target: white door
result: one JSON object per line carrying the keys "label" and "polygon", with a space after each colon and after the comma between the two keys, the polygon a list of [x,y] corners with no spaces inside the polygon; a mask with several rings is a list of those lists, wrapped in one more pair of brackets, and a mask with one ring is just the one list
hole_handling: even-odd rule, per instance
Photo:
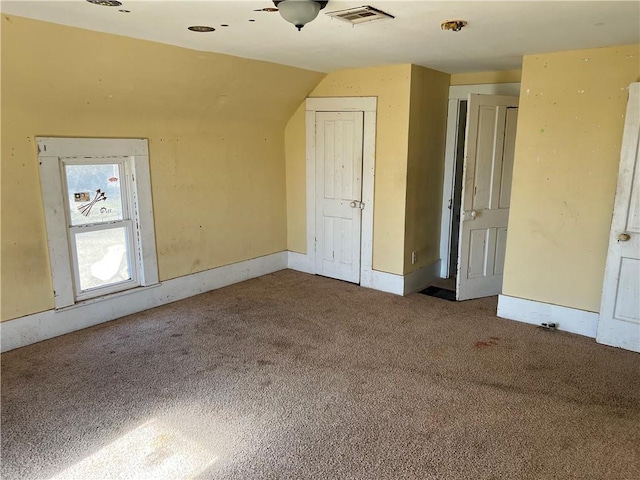
{"label": "white door", "polygon": [[501,294],[510,200],[517,115],[518,97],[469,94],[463,180],[462,206],[456,286],[456,299],[461,300]]}
{"label": "white door", "polygon": [[360,284],[360,258],[362,211],[362,190],[363,112],[316,112],[316,274]]}
{"label": "white door", "polygon": [[630,86],[617,186],[604,280],[603,291],[597,334],[597,342],[640,352],[640,166],[638,153],[640,137],[640,83],[635,83]]}

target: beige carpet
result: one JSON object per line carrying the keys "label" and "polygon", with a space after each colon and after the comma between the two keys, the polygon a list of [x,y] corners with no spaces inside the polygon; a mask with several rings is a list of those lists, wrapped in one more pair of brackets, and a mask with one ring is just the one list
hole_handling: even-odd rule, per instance
{"label": "beige carpet", "polygon": [[640,355],[596,344],[594,340],[495,318],[496,298],[456,303],[416,294],[403,298],[320,277],[283,271],[14,351],[2,355],[2,479],[63,478],[96,479],[134,478],[299,479],[640,479]]}

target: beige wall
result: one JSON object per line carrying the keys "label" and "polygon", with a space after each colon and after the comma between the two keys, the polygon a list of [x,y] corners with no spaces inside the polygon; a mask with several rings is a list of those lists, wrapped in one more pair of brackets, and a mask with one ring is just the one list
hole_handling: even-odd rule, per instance
{"label": "beige wall", "polygon": [[267,63],[183,49],[176,47],[3,15],[1,36],[2,52],[2,147],[2,244],[2,320],[53,308],[53,298],[34,136],[109,137],[141,137],[149,139],[152,187],[160,279],[164,280],[287,249],[284,146],[284,126],[298,106],[324,74]]}
{"label": "beige wall", "polygon": [[[450,78],[447,74],[414,65],[412,68],[407,176],[405,227],[405,240],[404,273],[409,273],[421,267],[435,262],[440,258],[439,246],[445,148],[449,85]],[[416,264],[410,263],[413,250],[419,254]]]}
{"label": "beige wall", "polygon": [[528,56],[524,58],[510,217],[503,292],[507,295],[596,312],[599,310],[608,236],[610,226],[629,83],[640,80],[640,49],[637,45]]}
{"label": "beige wall", "polygon": [[287,124],[285,131],[286,175],[287,221],[287,248],[291,251],[305,254],[307,249],[306,240],[306,141],[305,118],[305,101],[298,108]]}
{"label": "beige wall", "polygon": [[489,84],[504,83],[516,83],[521,81],[522,71],[520,70],[510,70],[506,71],[499,71],[479,72],[455,74],[451,74],[451,86],[460,85]]}
{"label": "beige wall", "polygon": [[[377,122],[375,196],[373,254],[373,269],[398,274],[403,274],[404,235],[408,137],[410,88],[412,68],[409,64],[370,68],[344,70],[328,74],[311,93],[310,97],[329,97],[374,96],[378,98]],[[304,108],[302,105],[286,127],[287,148],[287,184],[288,248],[294,251],[306,253],[306,190],[304,140]]]}

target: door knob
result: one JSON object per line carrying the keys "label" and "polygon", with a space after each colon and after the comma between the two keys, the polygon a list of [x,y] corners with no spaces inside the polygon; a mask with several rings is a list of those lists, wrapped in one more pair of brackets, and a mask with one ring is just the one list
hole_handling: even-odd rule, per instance
{"label": "door knob", "polygon": [[364,203],[359,201],[351,201],[350,203],[350,207],[353,208],[357,208],[364,209]]}
{"label": "door knob", "polygon": [[629,234],[625,233],[622,233],[618,235],[618,240],[624,242],[628,241],[631,238]]}

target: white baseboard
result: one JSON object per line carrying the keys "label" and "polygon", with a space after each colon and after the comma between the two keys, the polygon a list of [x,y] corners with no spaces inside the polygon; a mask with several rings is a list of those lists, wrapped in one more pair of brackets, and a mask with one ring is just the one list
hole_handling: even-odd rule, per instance
{"label": "white baseboard", "polygon": [[439,278],[440,272],[440,260],[421,268],[404,276],[390,273],[373,270],[372,273],[371,284],[368,288],[404,296],[419,291],[427,287],[434,279]]}
{"label": "white baseboard", "polygon": [[[369,271],[371,272],[367,272],[367,278],[361,278],[361,286],[399,295],[404,295],[404,277],[402,276],[374,270]],[[315,274],[315,267],[309,263],[309,257],[305,254],[288,251],[288,268],[294,270],[299,271],[304,273]]]}
{"label": "white baseboard", "polygon": [[[288,268],[306,273],[313,273],[306,254],[285,251],[165,281],[154,286],[145,287],[87,302],[59,310],[50,310],[10,320],[0,323],[0,350],[4,352],[102,323],[155,307]],[[439,261],[404,276],[372,270],[369,288],[402,296],[422,289],[439,276]]]}
{"label": "white baseboard", "polygon": [[397,275],[394,273],[381,272],[377,270],[371,270],[371,284],[365,286],[383,292],[394,293],[397,295],[409,295],[410,293],[417,292],[429,286],[432,281],[440,277],[440,260],[439,260],[406,275]]}
{"label": "white baseboard", "polygon": [[308,255],[296,252],[288,251],[288,257],[287,261],[289,269],[311,274],[316,273],[312,267],[309,263]]}
{"label": "white baseboard", "polygon": [[[431,281],[439,277],[440,269],[440,259],[434,263],[421,268],[405,276],[374,270],[370,270],[370,276],[361,279],[361,286],[372,289],[398,295],[406,295],[423,289],[430,284]],[[309,264],[308,255],[290,251],[288,254],[288,268],[294,270],[311,274],[316,274],[313,266]]]}
{"label": "white baseboard", "polygon": [[370,285],[366,285],[367,288],[394,294],[402,296],[404,293],[404,276],[375,270],[371,271]]}
{"label": "white baseboard", "polygon": [[439,260],[431,264],[424,266],[419,269],[404,276],[404,289],[403,294],[406,295],[423,290],[425,288],[430,285],[433,280],[440,277],[441,261]]}
{"label": "white baseboard", "polygon": [[556,323],[558,330],[583,335],[588,337],[595,338],[596,336],[599,317],[598,313],[590,312],[576,309],[503,295],[499,295],[497,317],[509,319],[531,324],[538,325],[542,323]]}
{"label": "white baseboard", "polygon": [[202,293],[288,268],[288,252],[285,251],[165,281],[157,285],[133,290],[124,294],[118,294],[96,301],[59,310],[51,310],[18,318],[0,323],[1,352],[7,351],[102,323],[158,306],[193,296]]}

